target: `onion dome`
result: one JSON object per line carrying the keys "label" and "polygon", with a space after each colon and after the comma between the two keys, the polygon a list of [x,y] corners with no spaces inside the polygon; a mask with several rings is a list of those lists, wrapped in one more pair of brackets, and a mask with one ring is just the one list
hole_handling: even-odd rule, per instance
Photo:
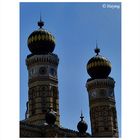
{"label": "onion dome", "polygon": [[40,19],[40,21],[38,23],[39,29],[34,31],[35,32],[32,32],[28,38],[28,47],[30,51],[34,54],[43,54],[52,53],[54,51],[55,45],[55,39],[53,35],[43,28],[42,27],[44,26],[44,22]]}
{"label": "onion dome", "polygon": [[78,125],[77,123],[77,128],[80,133],[86,133],[88,127],[87,123],[83,120],[84,117],[82,113],[81,114],[81,118],[80,116],[81,120],[82,121],[79,121]]}
{"label": "onion dome", "polygon": [[46,113],[45,120],[46,118],[46,123],[50,125],[54,125],[56,120],[56,112],[54,111],[53,110],[50,106],[50,110]]}
{"label": "onion dome", "polygon": [[110,61],[106,58],[100,55],[99,56],[100,49],[96,46],[95,50],[94,50],[96,54],[97,55],[93,57],[88,61],[87,66],[87,71],[89,75],[90,75],[92,79],[102,79],[107,78],[111,71],[111,65]]}

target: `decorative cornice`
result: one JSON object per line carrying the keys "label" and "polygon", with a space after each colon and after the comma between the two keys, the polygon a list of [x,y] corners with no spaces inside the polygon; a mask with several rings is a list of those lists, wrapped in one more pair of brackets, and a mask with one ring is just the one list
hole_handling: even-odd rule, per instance
{"label": "decorative cornice", "polygon": [[38,82],[39,85],[39,82],[44,82],[49,84],[51,82],[53,85],[53,82],[55,87],[58,83],[58,79],[56,78],[55,78],[48,76],[43,76],[45,77],[39,76],[41,77],[37,76],[39,77],[35,77],[31,79],[30,78],[28,83],[30,87],[32,83]]}
{"label": "decorative cornice", "polygon": [[115,82],[113,78],[108,77],[107,79],[96,79],[92,80],[92,78],[89,82],[88,80],[86,84],[87,89],[91,89],[100,88],[104,88],[109,87],[110,88],[114,88],[115,84]]}
{"label": "decorative cornice", "polygon": [[45,55],[47,54],[43,55],[33,55],[29,57],[27,57],[26,62],[27,67],[30,67],[37,64],[45,64],[43,63],[47,64],[45,63],[56,65],[58,65],[59,61],[59,59],[57,55],[52,53],[48,53],[50,54]]}

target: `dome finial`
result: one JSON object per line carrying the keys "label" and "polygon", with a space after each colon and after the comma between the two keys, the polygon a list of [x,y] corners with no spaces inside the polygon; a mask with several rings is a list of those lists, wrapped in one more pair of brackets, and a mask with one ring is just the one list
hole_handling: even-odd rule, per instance
{"label": "dome finial", "polygon": [[97,40],[96,41],[96,48],[94,50],[97,56],[99,54],[100,50],[98,47]]}
{"label": "dome finial", "polygon": [[42,21],[41,12],[40,13],[40,21]]}
{"label": "dome finial", "polygon": [[41,29],[42,27],[43,25],[44,27],[44,22],[42,20],[41,15],[41,11],[40,13],[40,22],[39,20],[38,25]]}
{"label": "dome finial", "polygon": [[81,120],[82,122],[84,117],[83,114],[81,109],[81,117],[80,115]]}

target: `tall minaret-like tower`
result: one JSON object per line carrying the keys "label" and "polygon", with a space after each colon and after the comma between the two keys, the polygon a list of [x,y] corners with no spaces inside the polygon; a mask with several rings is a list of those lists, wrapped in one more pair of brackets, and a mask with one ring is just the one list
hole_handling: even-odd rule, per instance
{"label": "tall minaret-like tower", "polygon": [[53,35],[43,28],[44,24],[44,23],[41,19],[38,23],[39,29],[31,33],[31,34],[28,38],[28,47],[31,52],[31,54],[27,56],[26,63],[28,71],[28,98],[26,116],[26,121],[31,124],[43,125],[46,122],[45,119],[46,112],[51,108],[56,112],[56,124],[59,125],[59,97],[58,86],[57,69],[59,61],[59,59],[57,55],[53,53],[55,46],[55,39]]}
{"label": "tall minaret-like tower", "polygon": [[93,57],[88,61],[87,66],[87,71],[91,78],[87,80],[86,87],[88,92],[89,100],[90,116],[91,124],[92,136],[95,137],[118,137],[118,133],[117,116],[115,103],[115,99],[114,92],[115,82],[109,75],[111,71],[111,65],[110,61],[106,59],[106,58],[100,55],[99,54],[100,50],[96,43],[96,48],[95,50],[96,56]]}

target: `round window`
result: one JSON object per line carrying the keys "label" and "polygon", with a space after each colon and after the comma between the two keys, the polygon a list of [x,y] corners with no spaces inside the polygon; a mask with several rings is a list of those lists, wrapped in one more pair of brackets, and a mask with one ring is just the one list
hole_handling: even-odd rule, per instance
{"label": "round window", "polygon": [[39,72],[41,75],[47,74],[46,73],[46,67],[40,67]]}

